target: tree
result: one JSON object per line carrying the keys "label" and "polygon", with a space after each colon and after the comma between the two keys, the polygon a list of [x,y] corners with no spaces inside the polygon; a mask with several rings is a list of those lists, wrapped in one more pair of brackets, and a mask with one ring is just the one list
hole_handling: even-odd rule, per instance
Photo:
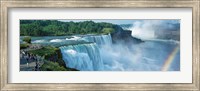
{"label": "tree", "polygon": [[20,35],[23,36],[58,36],[63,35],[80,34],[105,34],[110,33],[115,30],[114,24],[104,22],[100,23],[96,23],[92,21],[76,22],[64,22],[56,20],[20,20]]}
{"label": "tree", "polygon": [[104,34],[108,34],[114,32],[114,29],[112,28],[103,28],[103,30],[102,30]]}
{"label": "tree", "polygon": [[31,42],[31,37],[29,36],[27,36],[23,38],[23,41],[30,44]]}

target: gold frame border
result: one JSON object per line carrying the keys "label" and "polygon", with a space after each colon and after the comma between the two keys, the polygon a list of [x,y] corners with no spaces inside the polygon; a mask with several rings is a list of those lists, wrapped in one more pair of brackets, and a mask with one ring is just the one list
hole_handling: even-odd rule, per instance
{"label": "gold frame border", "polygon": [[[199,28],[200,24],[200,0],[173,0],[175,1],[169,0],[115,0],[107,0],[109,1],[103,0],[0,0],[0,13],[1,11],[0,24],[0,90],[55,90],[69,90],[67,91],[76,90],[92,90],[90,91],[99,90],[104,90],[102,91],[109,90],[155,90],[185,90],[200,91],[200,83],[199,85],[200,79],[200,61],[200,32]],[[193,41],[192,47],[193,53],[192,51],[192,56],[193,71],[192,73],[193,81],[190,85],[185,83],[181,84],[176,83],[176,84],[171,83],[165,84],[167,83],[159,84],[149,84],[145,83],[139,84],[134,83],[128,84],[111,84],[107,83],[103,84],[99,83],[91,84],[49,84],[51,83],[45,84],[14,84],[8,83],[8,46],[8,9],[11,8],[19,8],[33,7],[32,8],[38,7],[36,8],[68,8],[72,7],[87,8],[102,8],[106,7],[110,8],[117,7],[123,8],[127,7],[128,8],[132,7],[137,8],[192,8],[193,28],[192,43]]]}

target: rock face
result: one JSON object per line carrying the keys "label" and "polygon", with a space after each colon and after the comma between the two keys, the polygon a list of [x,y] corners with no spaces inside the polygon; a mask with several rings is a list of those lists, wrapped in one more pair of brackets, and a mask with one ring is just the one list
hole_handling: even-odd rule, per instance
{"label": "rock face", "polygon": [[112,40],[114,44],[121,43],[128,45],[138,44],[139,43],[143,42],[143,41],[137,38],[133,37],[132,38],[131,32],[132,34],[132,31],[124,30],[119,26],[117,25],[113,28],[115,28],[115,32],[111,33]]}

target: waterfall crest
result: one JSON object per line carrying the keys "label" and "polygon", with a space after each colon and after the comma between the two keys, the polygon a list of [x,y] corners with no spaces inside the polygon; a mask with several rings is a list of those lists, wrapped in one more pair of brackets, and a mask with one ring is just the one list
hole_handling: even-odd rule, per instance
{"label": "waterfall crest", "polygon": [[110,34],[106,35],[99,35],[87,36],[82,39],[86,40],[88,42],[93,42],[97,43],[98,46],[107,45],[111,45],[112,43],[112,39]]}

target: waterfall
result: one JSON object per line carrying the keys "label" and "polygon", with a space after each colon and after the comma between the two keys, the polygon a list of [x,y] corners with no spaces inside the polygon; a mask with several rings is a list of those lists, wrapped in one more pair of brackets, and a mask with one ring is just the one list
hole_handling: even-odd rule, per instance
{"label": "waterfall", "polygon": [[93,42],[97,43],[98,46],[107,45],[111,45],[112,43],[111,35],[109,34],[107,35],[99,35],[87,36],[83,38],[85,40],[89,42]]}
{"label": "waterfall", "polygon": [[96,44],[97,43],[91,43],[89,44],[81,44],[65,46],[60,47],[63,58],[63,59],[65,62],[67,67],[74,68],[80,70],[86,71],[95,70],[102,70],[104,69],[103,62],[101,58],[99,48]]}
{"label": "waterfall", "polygon": [[111,45],[112,43],[111,35],[110,34],[108,35],[91,35],[85,36],[81,39],[83,39],[88,42],[94,42],[92,43],[80,44],[65,46],[60,47],[62,55],[67,67],[73,68],[84,71],[90,71],[94,70],[96,71],[100,70],[104,70],[104,67],[101,54],[101,51],[100,51],[103,45]]}

